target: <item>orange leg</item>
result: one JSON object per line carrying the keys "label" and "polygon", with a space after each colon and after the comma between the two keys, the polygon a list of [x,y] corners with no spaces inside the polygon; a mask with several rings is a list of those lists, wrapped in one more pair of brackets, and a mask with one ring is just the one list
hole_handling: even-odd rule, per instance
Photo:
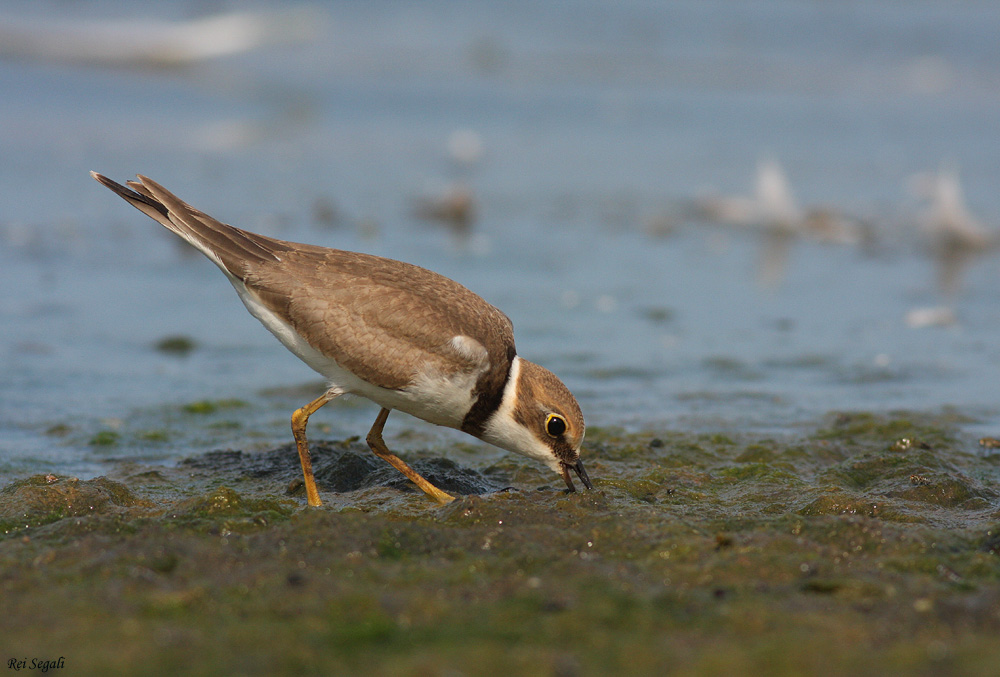
{"label": "orange leg", "polygon": [[453,496],[437,488],[416,472],[398,457],[391,453],[383,441],[382,434],[383,428],[389,414],[390,409],[382,408],[371,429],[367,436],[366,440],[373,453],[389,463],[402,473],[428,495],[440,503],[446,504],[456,499]]}
{"label": "orange leg", "polygon": [[291,418],[291,426],[303,472],[308,504],[316,508],[321,504],[313,473],[306,437],[306,427],[310,416],[323,406],[342,393],[327,391],[318,398],[294,412]]}

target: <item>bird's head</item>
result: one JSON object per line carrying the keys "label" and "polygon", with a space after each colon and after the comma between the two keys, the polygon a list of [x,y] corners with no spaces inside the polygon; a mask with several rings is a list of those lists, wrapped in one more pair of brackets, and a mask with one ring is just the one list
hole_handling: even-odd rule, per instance
{"label": "bird's head", "polygon": [[594,489],[579,454],[585,431],[583,415],[575,398],[562,381],[548,370],[531,362],[515,356],[499,409],[486,421],[482,439],[497,446],[541,461],[561,476],[570,490],[575,491],[570,471],[576,474],[587,489]]}

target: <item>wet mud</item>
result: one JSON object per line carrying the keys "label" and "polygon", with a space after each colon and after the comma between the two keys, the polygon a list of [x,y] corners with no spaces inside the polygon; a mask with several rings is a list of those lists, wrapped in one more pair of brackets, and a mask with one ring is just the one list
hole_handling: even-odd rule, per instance
{"label": "wet mud", "polygon": [[596,491],[568,494],[546,470],[509,455],[488,461],[447,448],[400,452],[434,483],[463,497],[444,508],[432,503],[355,439],[314,443],[314,464],[324,507],[306,508],[296,452],[291,445],[264,452],[216,451],[167,467],[113,461],[106,476],[88,480],[38,473],[0,488],[0,633],[12,658],[65,659],[67,673],[228,674],[490,674],[559,675],[638,674],[995,674],[1000,648],[1000,453],[961,433],[962,416],[947,414],[832,414],[810,431],[774,438],[728,433],[588,431],[587,463]]}
{"label": "wet mud", "polygon": [[[365,443],[354,438],[338,442],[322,441],[310,444],[310,454],[317,483],[321,488],[338,493],[344,493],[375,487],[391,488],[401,492],[420,491],[400,473],[373,455]],[[185,459],[181,466],[213,473],[228,473],[246,478],[267,479],[289,483],[289,493],[304,496],[301,468],[294,442],[274,450],[249,453],[237,450],[212,451],[201,456]],[[460,466],[450,459],[430,457],[416,460],[410,465],[433,484],[446,491],[461,495],[482,494],[500,491],[507,486],[495,469],[482,472]]]}

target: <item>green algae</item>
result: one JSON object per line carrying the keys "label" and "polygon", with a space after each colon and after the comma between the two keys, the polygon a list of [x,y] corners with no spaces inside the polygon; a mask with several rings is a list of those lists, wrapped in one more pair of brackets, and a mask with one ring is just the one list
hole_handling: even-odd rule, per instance
{"label": "green algae", "polygon": [[91,437],[88,443],[92,446],[113,446],[118,444],[121,438],[121,434],[116,431],[105,430],[97,433]]}
{"label": "green algae", "polygon": [[140,441],[149,442],[166,442],[170,440],[170,435],[168,431],[164,429],[153,429],[151,430],[141,430],[137,431],[136,436]]}
{"label": "green algae", "polygon": [[67,517],[124,511],[129,508],[140,509],[151,507],[150,502],[138,497],[124,484],[102,477],[84,481],[74,478],[49,474],[33,476],[13,482],[0,490],[0,534],[8,535],[60,520]]}
{"label": "green algae", "polygon": [[214,400],[200,400],[183,405],[182,409],[185,413],[203,415],[216,413],[221,410],[243,408],[250,405],[245,401],[233,398],[228,399]]}
{"label": "green algae", "polygon": [[179,357],[186,356],[197,348],[197,344],[191,337],[180,335],[174,335],[172,336],[167,336],[157,341],[154,346],[157,351]]}
{"label": "green algae", "polygon": [[262,513],[286,516],[291,512],[293,503],[289,501],[281,501],[271,498],[249,498],[228,487],[221,486],[202,494],[179,502],[170,512],[171,516],[187,515],[202,518],[229,517],[250,517]]}
{"label": "green algae", "polygon": [[10,483],[0,491],[5,519],[20,525],[0,534],[0,590],[5,606],[0,632],[16,655],[64,655],[73,673],[226,674],[707,674],[992,674],[1000,657],[995,637],[1000,627],[1000,508],[997,497],[1000,466],[960,433],[954,416],[835,414],[814,431],[787,438],[604,429],[588,435],[587,464],[597,490],[568,495],[550,473],[516,459],[484,460],[459,449],[402,452],[441,482],[465,482],[470,491],[448,506],[436,506],[374,461],[358,439],[313,444],[323,507],[311,510],[302,504],[297,455],[290,445],[268,452],[216,451],[168,468],[123,464],[108,478],[82,481],[42,474]]}

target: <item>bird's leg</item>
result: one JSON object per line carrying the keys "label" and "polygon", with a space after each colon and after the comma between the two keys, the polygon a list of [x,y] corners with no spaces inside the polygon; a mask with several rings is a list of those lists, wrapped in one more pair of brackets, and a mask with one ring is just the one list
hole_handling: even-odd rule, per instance
{"label": "bird's leg", "polygon": [[308,504],[317,508],[321,503],[315,481],[306,437],[306,427],[310,416],[323,406],[341,394],[334,390],[326,392],[322,395],[308,404],[296,410],[291,417],[291,426],[302,468]]}
{"label": "bird's leg", "polygon": [[376,455],[389,463],[402,473],[428,495],[440,503],[446,504],[456,499],[453,496],[437,488],[416,472],[402,460],[391,452],[384,443],[382,436],[383,428],[389,414],[390,409],[382,408],[366,438],[368,445]]}

